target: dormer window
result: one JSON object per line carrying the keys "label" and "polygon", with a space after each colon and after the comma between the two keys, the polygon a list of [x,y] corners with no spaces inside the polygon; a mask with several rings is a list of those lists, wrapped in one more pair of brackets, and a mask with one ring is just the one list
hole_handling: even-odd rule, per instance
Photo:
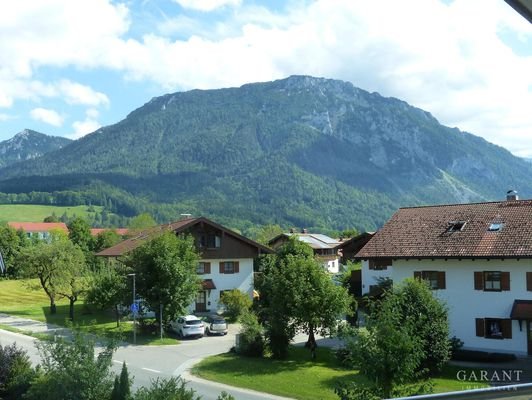
{"label": "dormer window", "polygon": [[463,230],[466,224],[466,221],[450,221],[447,230],[449,233],[455,232],[459,232]]}
{"label": "dormer window", "polygon": [[491,232],[497,232],[502,230],[503,226],[503,224],[501,223],[491,223],[488,228],[488,231]]}

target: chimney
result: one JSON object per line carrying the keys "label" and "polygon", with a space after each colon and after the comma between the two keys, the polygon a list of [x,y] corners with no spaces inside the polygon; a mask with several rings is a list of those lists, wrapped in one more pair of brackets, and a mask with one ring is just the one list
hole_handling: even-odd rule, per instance
{"label": "chimney", "polygon": [[305,228],[303,228],[301,232],[301,233],[306,234],[308,233],[308,230]]}
{"label": "chimney", "polygon": [[506,194],[506,200],[509,201],[514,201],[518,200],[518,196],[517,191],[513,190],[508,190]]}

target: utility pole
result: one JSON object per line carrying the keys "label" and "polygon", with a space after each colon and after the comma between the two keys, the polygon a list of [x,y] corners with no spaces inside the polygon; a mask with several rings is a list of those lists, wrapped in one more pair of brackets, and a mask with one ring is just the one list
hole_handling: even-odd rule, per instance
{"label": "utility pole", "polygon": [[136,275],[135,273],[128,274],[128,276],[133,276],[133,300],[132,304],[133,322],[134,322],[133,329],[133,341],[135,345],[136,343],[136,317],[138,309],[138,306],[136,302],[136,284],[135,279]]}

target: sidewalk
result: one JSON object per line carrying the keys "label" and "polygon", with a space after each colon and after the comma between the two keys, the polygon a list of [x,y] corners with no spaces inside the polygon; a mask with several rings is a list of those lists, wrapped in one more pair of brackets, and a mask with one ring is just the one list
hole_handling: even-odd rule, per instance
{"label": "sidewalk", "polygon": [[20,333],[30,334],[46,334],[66,337],[70,336],[70,329],[56,325],[20,317],[11,316],[6,314],[0,313],[0,325],[6,325],[21,331]]}

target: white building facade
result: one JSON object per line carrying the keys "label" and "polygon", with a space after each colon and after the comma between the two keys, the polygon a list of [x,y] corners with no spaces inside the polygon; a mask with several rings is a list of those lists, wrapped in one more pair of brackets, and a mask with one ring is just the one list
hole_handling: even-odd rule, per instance
{"label": "white building facade", "polygon": [[362,260],[362,294],[370,294],[388,279],[396,286],[409,277],[428,280],[435,296],[445,302],[448,308],[451,335],[463,341],[465,349],[512,353],[523,356],[532,356],[532,201],[513,199],[497,202],[402,208],[396,212],[392,217],[357,254],[357,259]]}
{"label": "white building facade", "polygon": [[458,338],[464,342],[464,348],[484,351],[513,353],[522,356],[532,354],[532,324],[526,320],[512,319],[512,312],[516,299],[532,300],[532,293],[527,286],[532,274],[532,259],[467,260],[443,259],[398,259],[384,262],[391,265],[376,270],[370,268],[370,260],[364,260],[362,264],[363,293],[367,294],[385,278],[391,279],[395,285],[407,278],[420,277],[429,281],[435,296],[443,301],[447,306],[450,326],[450,336]]}

